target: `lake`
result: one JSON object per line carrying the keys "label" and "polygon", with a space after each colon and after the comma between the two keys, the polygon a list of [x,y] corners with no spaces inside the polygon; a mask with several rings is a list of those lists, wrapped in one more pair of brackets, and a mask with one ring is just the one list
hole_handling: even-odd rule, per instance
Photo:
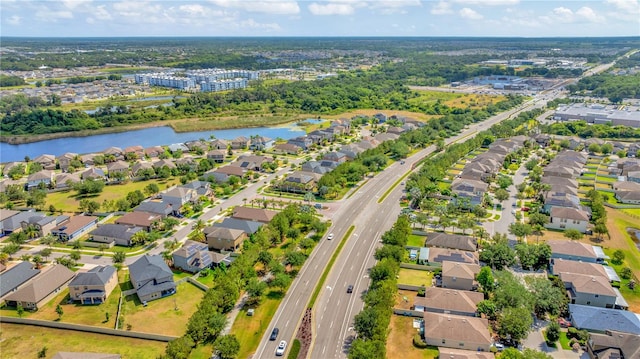
{"label": "lake", "polygon": [[23,161],[25,156],[33,158],[43,154],[49,154],[57,156],[70,152],[81,154],[99,152],[113,146],[123,148],[140,144],[144,148],[159,145],[169,145],[175,143],[181,143],[202,138],[209,139],[211,135],[221,139],[233,139],[240,136],[249,137],[253,135],[258,135],[274,139],[278,138],[287,139],[304,135],[305,131],[295,126],[246,128],[178,133],[174,132],[172,128],[164,126],[117,133],[95,135],[84,137],[73,137],[54,139],[31,143],[13,145],[8,143],[0,142],[0,162]]}

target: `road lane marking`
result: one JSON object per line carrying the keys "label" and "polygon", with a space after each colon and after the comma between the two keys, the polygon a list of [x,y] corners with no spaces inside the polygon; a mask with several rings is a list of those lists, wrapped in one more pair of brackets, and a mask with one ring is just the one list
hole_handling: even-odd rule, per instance
{"label": "road lane marking", "polygon": [[332,329],[334,322],[335,321],[331,321],[330,325],[330,329]]}
{"label": "road lane marking", "polygon": [[285,325],[285,327],[288,327],[288,325],[290,321],[291,320],[288,320]]}

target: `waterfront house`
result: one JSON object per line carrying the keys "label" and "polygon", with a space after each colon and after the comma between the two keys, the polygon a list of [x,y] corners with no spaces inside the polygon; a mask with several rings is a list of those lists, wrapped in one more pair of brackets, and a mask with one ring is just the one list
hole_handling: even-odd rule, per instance
{"label": "waterfront house", "polygon": [[54,172],[50,170],[42,170],[28,176],[27,181],[27,188],[30,189],[36,188],[42,184],[47,188],[53,185],[54,181]]}
{"label": "waterfront house", "polygon": [[26,168],[25,163],[21,162],[7,162],[9,163],[5,163],[2,169],[2,173],[4,176],[8,176],[9,172],[15,167],[21,165],[23,166],[23,169],[20,174],[23,175]]}
{"label": "waterfront house", "polygon": [[125,158],[130,159],[128,158],[135,159],[142,159],[145,155],[143,147],[139,145],[133,145],[135,146],[130,146],[124,149],[123,151]]}
{"label": "waterfront house", "polygon": [[191,273],[196,273],[213,265],[213,258],[207,244],[193,241],[187,239],[180,249],[176,250],[172,255],[173,261],[173,266],[175,267]]}
{"label": "waterfront house", "polygon": [[287,143],[296,146],[301,149],[304,150],[308,150],[313,144],[313,142],[309,137],[305,136],[299,136],[301,137],[297,137],[290,139],[289,139]]}
{"label": "waterfront house", "polygon": [[212,149],[221,150],[227,150],[229,146],[229,145],[228,141],[221,139],[216,139],[211,141],[210,146]]}
{"label": "waterfront house", "polygon": [[86,272],[78,272],[73,280],[68,284],[69,290],[69,298],[82,304],[89,305],[101,304],[105,302],[113,290],[118,284],[117,270],[109,264],[105,266],[97,266]]}
{"label": "waterfront house", "polygon": [[39,269],[33,268],[33,264],[27,261],[21,261],[0,274],[0,300],[4,298],[8,294],[17,290],[22,285],[41,272]]}
{"label": "waterfront house", "polygon": [[56,159],[54,155],[47,154],[43,154],[33,159],[32,161],[41,165],[43,169],[48,170],[54,170],[56,167]]}
{"label": "waterfront house", "polygon": [[492,343],[492,338],[488,328],[488,319],[478,318],[448,314],[424,312],[424,334],[425,342],[429,345],[440,347],[447,347],[475,351],[489,351]]}
{"label": "waterfront house", "polygon": [[171,153],[175,153],[179,151],[183,153],[188,152],[189,150],[187,146],[183,143],[175,143],[168,146],[167,146],[169,150]]}
{"label": "waterfront house", "polygon": [[117,147],[110,147],[101,152],[105,157],[112,156],[117,160],[124,160],[124,154],[121,148]]}
{"label": "waterfront house", "polygon": [[232,140],[230,144],[232,149],[244,149],[248,148],[250,141],[249,139],[243,136],[240,136]]}
{"label": "waterfront house", "polygon": [[150,146],[152,147],[145,148],[144,151],[145,156],[149,158],[154,158],[158,157],[166,151],[161,147],[159,146]]}
{"label": "waterfront house", "polygon": [[191,141],[185,142],[185,147],[186,145],[190,152],[196,152],[200,151],[203,153],[207,153],[205,152],[209,150],[209,143],[205,141],[195,140]]}
{"label": "waterfront house", "polygon": [[267,137],[261,136],[255,136],[250,139],[249,144],[249,148],[252,150],[265,150],[269,149],[274,146],[275,141],[272,139]]}
{"label": "waterfront house", "polygon": [[147,255],[142,256],[133,263],[129,265],[130,280],[141,302],[145,302],[158,299],[176,293],[176,285],[173,279],[173,273],[160,255]]}
{"label": "waterfront house", "polygon": [[77,159],[79,163],[79,157],[77,153],[72,153],[68,152],[58,157],[57,156],[57,160],[59,168],[64,172],[68,171],[69,168],[71,164],[71,162]]}
{"label": "waterfront house", "polygon": [[109,177],[113,179],[115,174],[117,173],[121,173],[127,176],[129,172],[129,165],[126,161],[118,160],[114,162],[107,163],[107,172]]}
{"label": "waterfront house", "polygon": [[17,290],[6,296],[5,300],[8,306],[13,307],[20,305],[27,310],[37,310],[56,296],[69,281],[74,277],[74,273],[65,266],[58,264],[54,264],[42,270],[43,271],[31,279]]}
{"label": "waterfront house", "polygon": [[86,166],[94,166],[95,164],[95,158],[98,156],[104,156],[101,154],[95,153],[91,153],[89,154],[85,154],[80,156],[80,159],[82,163]]}
{"label": "waterfront house", "polygon": [[94,216],[85,216],[79,215],[70,217],[68,220],[62,222],[52,229],[51,230],[51,234],[56,237],[60,241],[65,242],[79,238],[86,233],[96,227],[99,218]]}

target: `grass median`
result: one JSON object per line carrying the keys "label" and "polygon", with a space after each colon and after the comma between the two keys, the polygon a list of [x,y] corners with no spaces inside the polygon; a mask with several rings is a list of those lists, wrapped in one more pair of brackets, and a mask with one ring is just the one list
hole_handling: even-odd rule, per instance
{"label": "grass median", "polygon": [[309,308],[313,308],[316,300],[332,267],[345,244],[347,240],[351,235],[355,228],[356,227],[352,225],[348,230],[344,237],[341,240],[340,244],[336,250],[333,254],[330,260],[318,282],[310,300],[308,306]]}

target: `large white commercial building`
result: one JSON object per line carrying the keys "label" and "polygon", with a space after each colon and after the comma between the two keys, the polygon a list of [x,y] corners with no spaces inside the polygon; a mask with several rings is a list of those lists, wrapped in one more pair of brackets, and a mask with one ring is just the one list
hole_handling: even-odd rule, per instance
{"label": "large white commercial building", "polygon": [[633,106],[622,106],[594,104],[571,104],[569,105],[562,105],[558,107],[553,117],[554,120],[561,121],[573,121],[582,120],[588,123],[603,124],[620,125],[638,128],[640,127],[640,108]]}

